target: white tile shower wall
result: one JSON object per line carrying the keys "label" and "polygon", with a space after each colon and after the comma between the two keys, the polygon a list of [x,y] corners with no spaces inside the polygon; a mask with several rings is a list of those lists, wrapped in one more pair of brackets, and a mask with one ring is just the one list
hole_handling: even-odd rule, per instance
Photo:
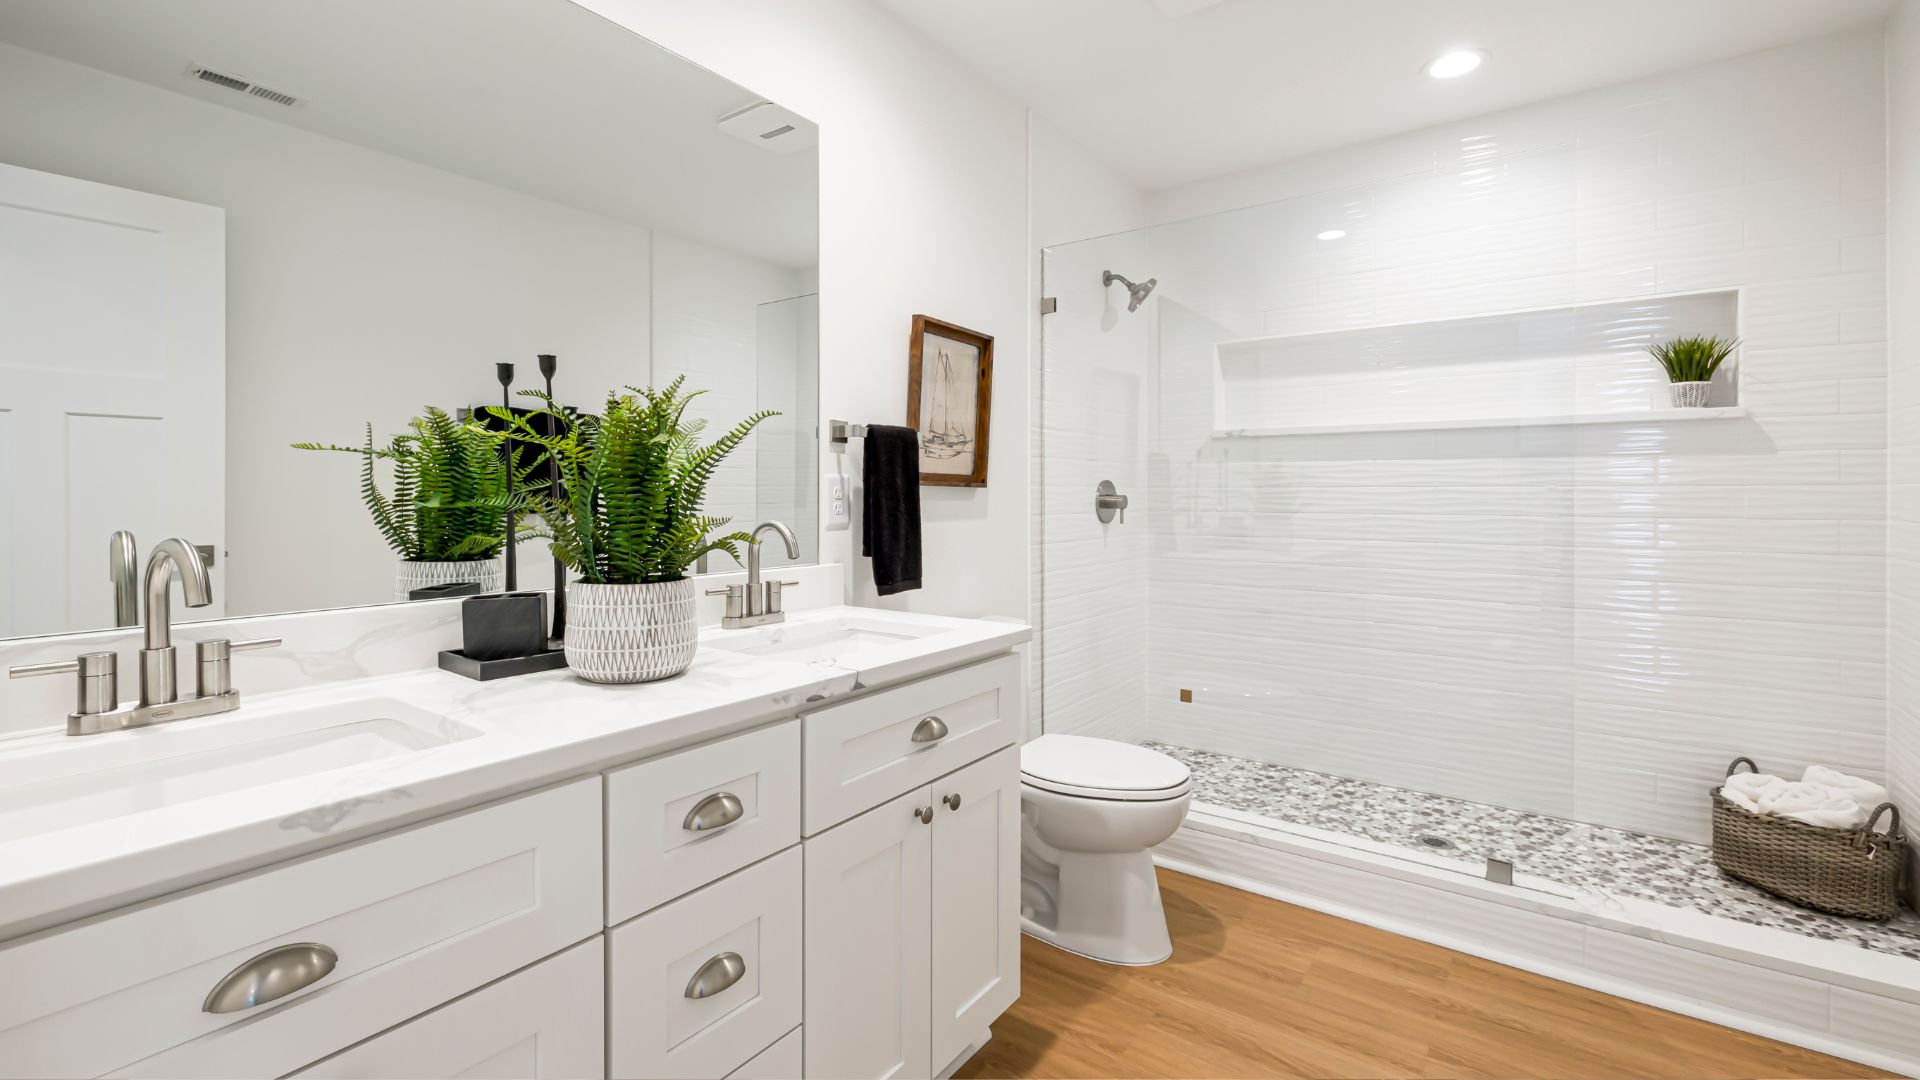
{"label": "white tile shower wall", "polygon": [[[1886,765],[1886,286],[1878,255],[1885,227],[1882,43],[1877,32],[1814,41],[1332,153],[1279,173],[1363,185],[1151,230],[1159,288],[1159,428],[1152,466],[1150,734],[1170,741],[1691,840],[1705,836],[1704,792],[1736,753],[1783,772],[1817,760],[1876,776]],[[1381,433],[1212,441],[1213,343],[1689,291],[1739,289],[1746,421]],[[1199,210],[1204,190],[1156,195],[1157,204]],[[1415,174],[1375,183],[1387,162],[1425,162]],[[1330,226],[1348,230],[1339,243],[1312,239]],[[1244,199],[1253,185],[1213,185]]]}
{"label": "white tile shower wall", "polygon": [[1888,531],[1889,771],[1896,800],[1909,810],[1920,811],[1920,312],[1912,301],[1920,292],[1920,6],[1902,5],[1888,28],[1889,219],[1888,238],[1889,295],[1907,298],[1904,304],[1889,304],[1890,324],[1888,458]]}

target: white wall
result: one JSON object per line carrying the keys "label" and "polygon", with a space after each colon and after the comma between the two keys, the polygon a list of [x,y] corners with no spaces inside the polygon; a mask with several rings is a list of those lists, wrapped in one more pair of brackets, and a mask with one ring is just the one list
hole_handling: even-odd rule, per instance
{"label": "white wall", "polygon": [[[307,439],[358,444],[368,420],[382,439],[428,402],[450,409],[499,400],[495,362],[518,364],[516,390],[540,385],[535,353],[558,354],[560,397],[593,408],[610,387],[648,383],[654,336],[664,358],[718,391],[709,402],[719,417],[738,417],[753,408],[757,303],[795,294],[804,275],[669,235],[654,241],[647,228],[596,216],[10,46],[0,46],[0,96],[36,105],[0,114],[0,157],[14,164],[220,206],[228,221],[228,410],[226,610],[235,615],[389,601],[395,561],[360,507],[355,459],[293,451],[287,443]],[[753,515],[754,453],[731,459],[715,485],[725,509]],[[530,541],[521,549],[522,587],[546,587],[552,579],[544,543]]]}
{"label": "white wall", "polygon": [[[906,355],[911,317],[923,312],[996,337],[989,482],[985,489],[923,489],[925,588],[882,600],[874,595],[870,569],[858,556],[857,530],[823,532],[823,559],[847,563],[853,602],[954,614],[1026,616],[1028,593],[1028,422],[1026,125],[1022,108],[988,89],[952,59],[864,0],[815,0],[803,4],[748,0],[720,0],[694,5],[665,0],[581,0],[583,5],[720,74],[782,103],[821,124],[821,419],[903,424],[906,406]],[[858,445],[849,453],[827,452],[822,468],[858,475]]]}
{"label": "white wall", "polygon": [[[1269,209],[1156,228],[1163,480],[1153,488],[1151,730],[1165,740],[1693,840],[1705,834],[1704,793],[1735,754],[1787,772],[1816,760],[1874,775],[1885,768],[1886,434],[1885,129],[1878,34],[1812,41],[1155,195],[1156,216],[1184,215],[1355,185]],[[1745,421],[1213,440],[1213,342],[1717,288],[1741,290]],[[1318,245],[1306,229],[1328,215],[1348,224],[1347,240]]]}
{"label": "white wall", "polygon": [[[1033,382],[1033,623],[1036,629],[1029,726],[1035,734],[1041,730],[1133,740],[1145,733],[1148,634],[1145,543],[1147,421],[1150,414],[1151,308],[1127,316],[1124,289],[1099,284],[1104,259],[1124,275],[1150,274],[1140,256],[1144,238],[1122,234],[1148,222],[1147,196],[1037,115],[1028,129],[1034,293],[1054,297],[1061,311],[1044,317],[1031,307],[1033,355],[1040,358]],[[1129,524],[1100,524],[1092,512],[1092,492],[1100,479],[1110,479],[1133,500]],[[1097,243],[1071,243],[1103,235],[1111,238]]]}
{"label": "white wall", "polygon": [[1905,808],[1920,808],[1920,304],[1920,150],[1920,6],[1903,4],[1889,25],[1887,45],[1889,168],[1888,272],[1890,331],[1889,409],[1889,612],[1889,771],[1896,799]]}

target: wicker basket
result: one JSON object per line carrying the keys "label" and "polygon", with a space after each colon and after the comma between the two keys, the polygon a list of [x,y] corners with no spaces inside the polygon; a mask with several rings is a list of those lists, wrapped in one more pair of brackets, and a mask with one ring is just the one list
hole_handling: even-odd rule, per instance
{"label": "wicker basket", "polygon": [[[1875,807],[1863,829],[1845,830],[1815,826],[1794,820],[1752,813],[1725,798],[1720,787],[1712,789],[1712,859],[1723,872],[1798,904],[1837,915],[1878,920],[1889,919],[1899,911],[1902,873],[1908,855],[1898,809],[1891,802]],[[1742,764],[1757,772],[1754,761],[1742,756],[1729,765],[1727,775],[1732,776]],[[1890,825],[1885,833],[1873,831],[1882,814],[1890,814]]]}

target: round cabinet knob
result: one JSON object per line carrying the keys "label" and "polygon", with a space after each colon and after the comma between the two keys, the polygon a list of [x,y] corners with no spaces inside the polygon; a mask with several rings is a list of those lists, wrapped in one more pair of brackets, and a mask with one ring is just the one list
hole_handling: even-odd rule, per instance
{"label": "round cabinet knob", "polygon": [[947,795],[943,799],[944,804],[952,811],[957,811],[960,807],[962,803],[962,797],[958,792]]}
{"label": "round cabinet knob", "polygon": [[931,806],[914,809],[914,816],[924,825],[931,824],[934,816],[934,812]]}

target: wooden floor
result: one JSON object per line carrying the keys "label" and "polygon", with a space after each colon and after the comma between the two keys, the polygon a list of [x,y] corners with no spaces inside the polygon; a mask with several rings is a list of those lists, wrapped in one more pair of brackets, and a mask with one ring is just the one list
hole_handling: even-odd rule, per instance
{"label": "wooden floor", "polygon": [[1884,1076],[1866,1067],[1638,1004],[1192,877],[1161,871],[1163,894],[1175,947],[1172,960],[1151,968],[1121,968],[1090,961],[1024,938],[1022,999],[993,1027],[993,1038],[958,1075],[962,1077],[1501,1077],[1644,1077],[1703,1078]]}

